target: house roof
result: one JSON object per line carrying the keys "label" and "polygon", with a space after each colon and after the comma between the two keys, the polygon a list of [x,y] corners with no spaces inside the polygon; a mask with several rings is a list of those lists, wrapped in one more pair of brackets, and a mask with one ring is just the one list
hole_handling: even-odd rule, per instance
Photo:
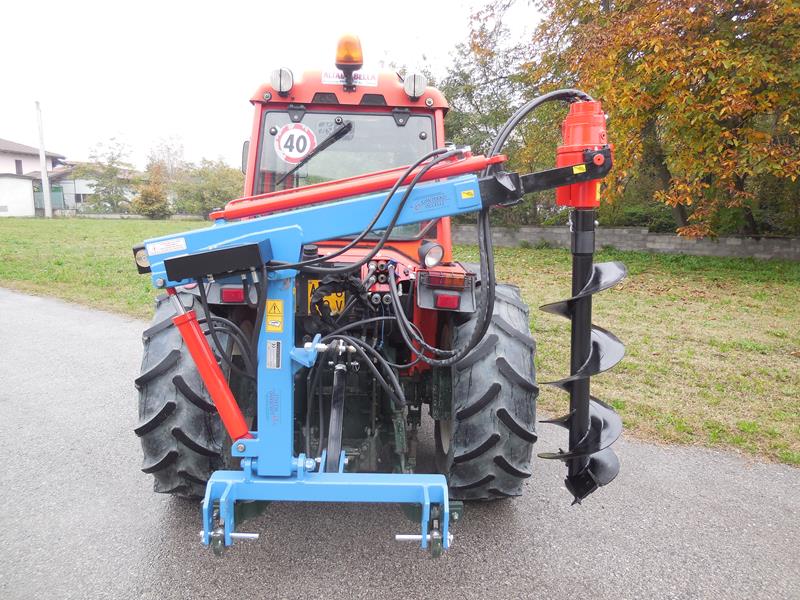
{"label": "house roof", "polygon": [[30,180],[32,181],[37,179],[29,175],[19,175],[11,173],[0,173],[0,178],[22,179],[26,180]]}
{"label": "house roof", "polygon": [[[69,177],[75,171],[76,167],[75,165],[58,166],[55,169],[48,171],[48,176],[50,181],[59,181]],[[36,170],[25,174],[27,176],[36,179],[41,179],[41,171]]]}
{"label": "house roof", "polygon": [[[0,153],[22,154],[39,156],[39,149],[37,148],[18,143],[0,138]],[[57,153],[46,151],[46,156],[53,157],[59,159],[64,159],[65,156]]]}
{"label": "house roof", "polygon": [[[92,179],[91,172],[92,167],[97,165],[97,163],[73,161],[62,161],[65,163],[47,172],[50,181],[61,181],[67,179]],[[147,179],[147,174],[135,170],[124,168],[119,168],[118,177],[122,180],[136,180]],[[37,170],[26,173],[25,176],[40,180],[41,178],[41,172]],[[75,177],[75,172],[77,168],[82,166],[86,168],[84,174],[79,177]]]}

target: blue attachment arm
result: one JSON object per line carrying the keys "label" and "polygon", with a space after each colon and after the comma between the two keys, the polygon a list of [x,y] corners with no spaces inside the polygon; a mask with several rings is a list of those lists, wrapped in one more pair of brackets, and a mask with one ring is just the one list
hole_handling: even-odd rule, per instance
{"label": "blue attachment arm", "polygon": [[[440,506],[444,549],[448,547],[449,509],[446,478],[440,475],[307,472],[304,456],[294,457],[294,374],[298,368],[312,366],[317,357],[314,343],[309,350],[294,347],[295,270],[284,269],[269,272],[264,324],[259,332],[257,391],[258,431],[251,432],[254,438],[237,440],[231,455],[242,458],[243,471],[216,471],[208,483],[203,510],[203,541],[208,545],[213,526],[212,519],[214,504],[219,505],[225,545],[230,545],[235,527],[233,508],[234,502],[246,500],[271,500],[408,503],[421,505],[421,547],[426,547],[432,503]],[[189,279],[173,281],[167,276],[164,261],[174,257],[255,244],[263,246],[268,242],[273,260],[292,264],[299,259],[303,245],[360,233],[367,227],[388,195],[384,192],[233,222],[216,221],[211,227],[147,240],[145,246],[149,258],[154,286],[161,288],[191,283]],[[398,217],[396,225],[406,225],[480,210],[483,204],[476,175],[464,175],[443,181],[427,182],[415,186]],[[373,229],[385,229],[392,219],[404,193],[402,188],[391,199]]]}
{"label": "blue attachment arm", "polygon": [[[370,222],[387,196],[386,191],[365,196],[311,206],[301,209],[272,214],[257,218],[231,222],[217,221],[211,227],[147,240],[144,245],[150,261],[152,282],[159,288],[189,284],[190,280],[173,281],[168,278],[164,265],[165,260],[173,257],[270,240],[273,260],[290,263],[298,260],[303,245],[360,233]],[[422,183],[415,186],[398,218],[397,225],[406,225],[443,217],[479,211],[482,207],[477,175],[464,175],[443,181]],[[395,193],[374,228],[383,229],[389,224],[403,195],[404,188]]]}

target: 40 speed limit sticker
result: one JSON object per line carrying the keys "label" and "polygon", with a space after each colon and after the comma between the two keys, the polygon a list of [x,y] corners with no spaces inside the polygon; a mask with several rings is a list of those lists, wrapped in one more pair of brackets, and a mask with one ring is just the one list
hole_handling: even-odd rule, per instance
{"label": "40 speed limit sticker", "polygon": [[317,143],[316,137],[311,129],[300,123],[293,123],[282,126],[277,133],[274,140],[275,153],[284,161],[291,164],[295,164],[299,162],[310,152],[316,147]]}

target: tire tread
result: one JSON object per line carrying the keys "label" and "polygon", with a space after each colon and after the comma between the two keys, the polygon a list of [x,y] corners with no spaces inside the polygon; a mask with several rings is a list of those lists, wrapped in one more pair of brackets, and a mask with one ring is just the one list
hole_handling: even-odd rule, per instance
{"label": "tire tread", "polygon": [[[537,438],[535,427],[536,401],[538,394],[533,363],[536,345],[529,328],[529,310],[516,286],[497,284],[493,319],[486,336],[475,349],[453,368],[453,408],[452,435],[447,456],[441,453],[443,472],[447,474],[452,498],[466,500],[492,500],[521,495],[524,480],[529,478],[533,444]],[[477,316],[456,326],[453,347],[464,344],[475,328]]]}
{"label": "tire tread", "polygon": [[[157,302],[152,324],[143,334],[144,352],[141,373],[135,380],[139,393],[139,422],[134,431],[141,441],[143,452],[143,472],[153,475],[155,492],[195,498],[202,497],[205,491],[205,484],[212,472],[224,466],[224,448],[227,435],[177,328],[170,326],[174,311],[170,302],[163,300]],[[181,292],[180,298],[184,306],[195,308],[199,320],[205,317],[202,308],[189,293]]]}

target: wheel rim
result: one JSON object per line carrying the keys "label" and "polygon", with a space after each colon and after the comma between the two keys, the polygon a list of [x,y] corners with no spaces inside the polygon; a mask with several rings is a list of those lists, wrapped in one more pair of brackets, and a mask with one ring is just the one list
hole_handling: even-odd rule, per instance
{"label": "wheel rim", "polygon": [[439,445],[444,455],[449,455],[452,433],[452,421],[443,419],[438,421],[438,429]]}

